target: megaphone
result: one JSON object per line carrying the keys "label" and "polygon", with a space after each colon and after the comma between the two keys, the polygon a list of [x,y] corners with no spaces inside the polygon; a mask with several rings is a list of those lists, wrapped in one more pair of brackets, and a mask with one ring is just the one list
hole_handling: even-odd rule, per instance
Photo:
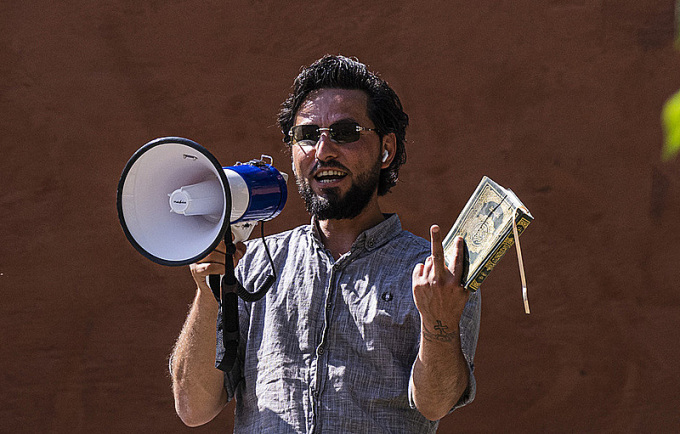
{"label": "megaphone", "polygon": [[237,241],[247,239],[256,223],[273,219],[283,210],[287,199],[286,174],[280,172],[273,166],[271,157],[265,156],[247,163],[223,167],[209,151],[195,142],[182,137],[164,137],[150,141],[135,152],[124,168],[118,185],[117,206],[119,219],[128,240],[142,255],[159,264],[171,266],[187,265],[198,261],[214,250],[230,227]]}

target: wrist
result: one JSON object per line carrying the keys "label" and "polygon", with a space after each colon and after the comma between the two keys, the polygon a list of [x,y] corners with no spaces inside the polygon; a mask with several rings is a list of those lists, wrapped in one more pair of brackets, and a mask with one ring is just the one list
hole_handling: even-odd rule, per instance
{"label": "wrist", "polygon": [[207,283],[204,281],[202,284],[198,283],[195,298],[195,302],[202,304],[207,304],[211,306],[217,306],[218,300],[215,294]]}
{"label": "wrist", "polygon": [[460,345],[460,338],[459,325],[457,322],[450,320],[433,319],[425,320],[421,318],[421,334],[423,342],[443,343]]}

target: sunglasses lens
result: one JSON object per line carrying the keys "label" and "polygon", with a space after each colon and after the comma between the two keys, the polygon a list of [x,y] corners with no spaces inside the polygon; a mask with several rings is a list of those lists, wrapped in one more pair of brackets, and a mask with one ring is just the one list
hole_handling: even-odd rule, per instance
{"label": "sunglasses lens", "polygon": [[292,128],[291,131],[291,137],[294,143],[297,143],[303,145],[309,145],[314,146],[319,139],[320,135],[317,125],[300,125]]}
{"label": "sunglasses lens", "polygon": [[[336,143],[341,144],[352,143],[358,141],[361,136],[358,130],[358,124],[354,122],[344,122],[331,125],[329,129],[321,129],[322,130],[329,130],[331,140]],[[293,127],[290,132],[293,143],[303,146],[309,146],[314,147],[319,140],[321,134],[320,128],[316,125],[299,125]]]}
{"label": "sunglasses lens", "polygon": [[360,137],[360,133],[357,129],[358,124],[354,123],[339,123],[331,126],[331,138],[337,143],[351,143],[357,141]]}

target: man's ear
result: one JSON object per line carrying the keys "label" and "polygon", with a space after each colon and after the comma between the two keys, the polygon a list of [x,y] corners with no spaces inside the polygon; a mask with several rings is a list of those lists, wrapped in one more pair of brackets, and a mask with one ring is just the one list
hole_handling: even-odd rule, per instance
{"label": "man's ear", "polygon": [[381,169],[385,169],[390,166],[394,158],[396,151],[396,137],[395,133],[390,133],[382,137],[381,167]]}

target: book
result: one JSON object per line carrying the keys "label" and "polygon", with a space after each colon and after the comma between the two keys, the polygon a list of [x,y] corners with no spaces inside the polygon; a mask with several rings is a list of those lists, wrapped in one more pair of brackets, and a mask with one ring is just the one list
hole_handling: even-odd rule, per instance
{"label": "book", "polygon": [[[489,178],[484,176],[443,241],[445,259],[447,266],[453,261],[454,240],[460,235],[465,241],[464,268],[462,281],[465,288],[471,291],[477,291],[501,258],[515,243],[519,244],[519,237],[533,220],[533,216],[512,190],[504,188]],[[525,309],[528,314],[528,301],[526,295],[526,285],[521,257],[521,251],[518,247],[518,259],[520,263],[520,273],[522,280]]]}

